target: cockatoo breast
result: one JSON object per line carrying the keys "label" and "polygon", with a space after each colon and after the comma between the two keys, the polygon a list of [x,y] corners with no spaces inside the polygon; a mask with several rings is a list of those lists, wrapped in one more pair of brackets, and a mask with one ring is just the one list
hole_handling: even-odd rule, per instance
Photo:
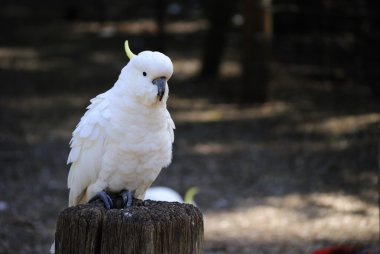
{"label": "cockatoo breast", "polygon": [[108,184],[110,191],[119,191],[122,189],[127,188],[132,191],[141,188],[147,187],[152,183],[159,173],[162,168],[170,164],[172,156],[172,137],[169,130],[166,107],[157,103],[156,107],[152,107],[148,108],[141,105],[134,105],[132,110],[121,109],[116,106],[110,108],[115,109],[111,114],[110,121],[112,128],[107,128],[107,138],[104,146],[105,152],[102,161],[101,178],[105,179]]}

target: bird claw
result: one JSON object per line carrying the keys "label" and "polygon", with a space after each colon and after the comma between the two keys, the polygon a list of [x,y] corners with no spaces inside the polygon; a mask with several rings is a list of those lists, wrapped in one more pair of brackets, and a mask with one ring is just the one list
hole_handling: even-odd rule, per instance
{"label": "bird claw", "polygon": [[132,206],[132,192],[131,192],[128,190],[122,190],[120,193],[121,196],[123,200],[123,204],[124,208],[128,208]]}
{"label": "bird claw", "polygon": [[99,191],[101,192],[97,192],[95,196],[90,199],[88,203],[94,202],[95,200],[99,199],[103,202],[106,209],[109,210],[113,207],[113,203],[111,197],[104,191]]}

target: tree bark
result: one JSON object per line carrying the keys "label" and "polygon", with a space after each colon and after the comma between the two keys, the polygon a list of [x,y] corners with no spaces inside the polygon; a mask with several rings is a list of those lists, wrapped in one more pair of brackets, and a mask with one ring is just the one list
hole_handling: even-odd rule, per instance
{"label": "tree bark", "polygon": [[132,207],[125,209],[120,209],[121,201],[115,199],[117,209],[105,210],[100,201],[91,204],[79,205],[74,207],[70,207],[61,212],[58,219],[55,241],[56,254],[95,254],[138,253],[144,254],[153,253],[158,254],[162,253],[185,254],[198,254],[203,252],[203,220],[202,215],[198,208],[188,204],[183,204],[175,202],[166,202],[146,200],[147,201],[135,200]]}

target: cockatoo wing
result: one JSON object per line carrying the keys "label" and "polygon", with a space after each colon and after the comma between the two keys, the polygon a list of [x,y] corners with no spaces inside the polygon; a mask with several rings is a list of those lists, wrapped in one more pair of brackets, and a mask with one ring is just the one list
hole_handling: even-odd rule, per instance
{"label": "cockatoo wing", "polygon": [[68,177],[68,188],[70,189],[69,202],[69,206],[72,206],[81,203],[87,202],[86,197],[86,189],[91,183],[95,182],[99,174],[101,163],[102,155],[104,152],[104,143],[106,142],[105,123],[110,117],[109,109],[105,94],[101,94],[91,100],[91,103],[88,110],[82,118],[74,131],[70,142],[71,150],[69,154],[67,164],[72,163]]}
{"label": "cockatoo wing", "polygon": [[175,125],[173,120],[172,119],[168,110],[166,110],[166,116],[167,122],[168,124],[167,129],[169,133],[171,138],[171,141],[173,144],[174,140],[174,133]]}

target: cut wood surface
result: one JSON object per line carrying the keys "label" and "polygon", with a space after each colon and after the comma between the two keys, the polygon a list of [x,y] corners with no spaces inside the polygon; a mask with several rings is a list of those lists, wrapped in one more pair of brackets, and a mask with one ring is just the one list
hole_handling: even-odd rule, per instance
{"label": "cut wood surface", "polygon": [[114,201],[116,209],[106,210],[100,201],[68,208],[61,212],[58,219],[55,239],[56,243],[56,254],[95,254],[137,253],[141,254],[150,253],[197,254],[203,252],[203,220],[201,212],[193,205],[174,202],[153,201],[149,200],[144,201],[135,199],[131,208],[121,209],[121,200],[117,198]]}

